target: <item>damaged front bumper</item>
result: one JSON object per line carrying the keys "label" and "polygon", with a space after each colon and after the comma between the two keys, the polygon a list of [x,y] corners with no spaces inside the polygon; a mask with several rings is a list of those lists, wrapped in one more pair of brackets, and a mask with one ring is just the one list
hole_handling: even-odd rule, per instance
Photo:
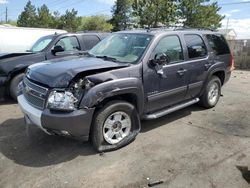
{"label": "damaged front bumper", "polygon": [[21,109],[24,114],[25,118],[27,124],[39,126],[38,127],[48,134],[54,134],[58,135],[71,137],[82,140],[88,140],[92,119],[94,112],[94,108],[86,109],[76,110],[72,112],[68,112],[52,111],[48,109],[43,110],[43,111],[36,108],[30,105],[23,95],[18,95],[18,102]]}

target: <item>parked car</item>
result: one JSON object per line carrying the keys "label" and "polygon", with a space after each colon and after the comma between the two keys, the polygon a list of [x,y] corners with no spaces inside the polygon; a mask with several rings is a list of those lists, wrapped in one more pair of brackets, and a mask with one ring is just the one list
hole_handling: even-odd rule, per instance
{"label": "parked car", "polygon": [[40,38],[44,36],[51,35],[56,33],[58,34],[67,33],[67,31],[63,30],[55,29],[35,28],[22,27],[18,27],[4,26],[5,27],[0,27],[0,53],[22,53],[31,48],[34,43]]}
{"label": "parked car", "polygon": [[45,36],[39,39],[32,47],[28,52],[24,53],[20,53],[2,54],[0,57],[0,97],[10,96],[16,100],[17,94],[17,88],[18,84],[22,79],[24,75],[25,69],[30,65],[46,60],[65,57],[66,56],[74,56],[82,54],[82,52],[90,49],[108,35],[108,33],[81,33],[73,34],[67,33],[65,34],[56,34]]}
{"label": "parked car", "polygon": [[131,142],[140,131],[140,119],[152,120],[199,102],[204,108],[213,108],[217,103],[221,94],[221,88],[229,79],[234,66],[234,61],[226,41],[222,35],[211,31],[191,29],[181,30],[135,31],[127,31],[115,33],[106,38],[89,51],[85,57],[71,60],[67,59],[54,62],[48,61],[28,68],[24,79],[20,86],[18,101],[28,124],[35,124],[47,133],[72,137],[82,139],[87,139],[91,138],[94,148],[99,151],[106,151],[119,148]]}

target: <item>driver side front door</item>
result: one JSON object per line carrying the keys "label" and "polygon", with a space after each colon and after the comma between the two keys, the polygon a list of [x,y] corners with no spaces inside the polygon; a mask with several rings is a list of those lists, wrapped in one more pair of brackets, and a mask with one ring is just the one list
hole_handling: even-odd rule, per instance
{"label": "driver side front door", "polygon": [[143,66],[145,67],[143,79],[144,79],[144,85],[145,95],[147,98],[147,102],[146,106],[147,112],[151,112],[159,110],[178,103],[184,100],[187,92],[187,68],[184,59],[182,47],[181,42],[179,36],[175,35],[170,36],[166,36],[161,39],[154,50],[151,56],[152,60],[157,54],[163,53],[169,57],[169,62],[165,64],[161,65],[161,71],[157,71],[158,68],[154,67],[150,67],[147,63],[147,66]]}
{"label": "driver side front door", "polygon": [[57,52],[55,55],[52,51],[52,49],[50,50],[46,53],[46,57],[48,60],[51,59],[64,57],[74,55],[78,55],[81,49],[79,42],[76,36],[67,36],[60,39],[56,42],[54,46],[60,46],[65,50],[61,52]]}

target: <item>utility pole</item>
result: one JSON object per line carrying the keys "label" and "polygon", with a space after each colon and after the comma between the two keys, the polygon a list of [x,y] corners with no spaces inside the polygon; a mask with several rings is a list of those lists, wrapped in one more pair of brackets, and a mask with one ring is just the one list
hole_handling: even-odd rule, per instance
{"label": "utility pole", "polygon": [[7,24],[8,20],[8,8],[6,6],[5,17],[5,21]]}
{"label": "utility pole", "polygon": [[229,18],[227,18],[226,33],[227,35],[229,24]]}

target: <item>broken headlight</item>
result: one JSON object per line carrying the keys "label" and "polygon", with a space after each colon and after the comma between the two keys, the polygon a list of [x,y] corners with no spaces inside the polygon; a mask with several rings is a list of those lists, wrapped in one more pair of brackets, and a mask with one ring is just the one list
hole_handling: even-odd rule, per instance
{"label": "broken headlight", "polygon": [[49,109],[58,110],[67,111],[71,111],[75,110],[75,103],[77,103],[78,99],[76,98],[75,97],[72,92],[66,91],[52,91],[49,96],[47,104],[47,106]]}
{"label": "broken headlight", "polygon": [[48,99],[47,106],[49,109],[67,111],[71,111],[75,110],[78,106],[81,99],[86,91],[90,89],[90,88],[94,86],[94,84],[87,79],[80,79],[71,84],[69,89],[67,91],[61,90],[56,90],[51,92]]}

